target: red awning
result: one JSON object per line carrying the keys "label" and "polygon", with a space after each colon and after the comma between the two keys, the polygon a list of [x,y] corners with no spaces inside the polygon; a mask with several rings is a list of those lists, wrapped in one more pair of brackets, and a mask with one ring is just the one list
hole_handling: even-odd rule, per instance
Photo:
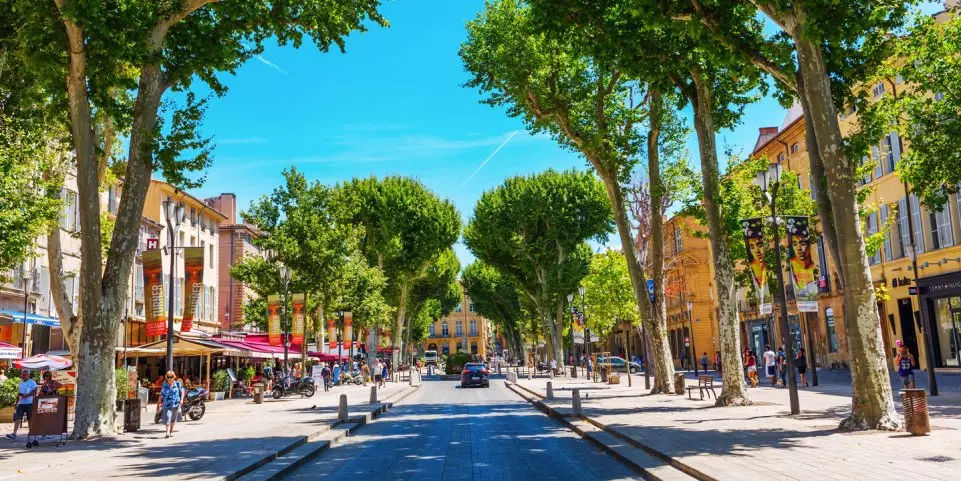
{"label": "red awning", "polygon": [[[215,342],[231,347],[248,351],[253,358],[283,359],[284,350],[283,346],[274,346],[267,343],[252,342],[245,340],[241,340],[217,338],[212,338]],[[289,347],[288,352],[288,358],[300,358],[299,350]]]}
{"label": "red awning", "polygon": [[[336,362],[338,358],[336,354],[330,354],[317,351],[308,351],[308,356],[316,358],[321,362]],[[348,360],[348,355],[341,355],[340,358],[342,360]]]}

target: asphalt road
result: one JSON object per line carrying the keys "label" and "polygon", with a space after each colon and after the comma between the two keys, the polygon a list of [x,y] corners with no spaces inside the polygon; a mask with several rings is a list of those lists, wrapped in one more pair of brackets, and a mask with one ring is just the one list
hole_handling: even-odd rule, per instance
{"label": "asphalt road", "polygon": [[536,410],[505,387],[502,380],[493,379],[490,388],[461,389],[458,382],[426,381],[417,392],[405,399],[388,414],[362,429],[344,443],[315,458],[284,478],[288,480],[525,480],[605,480],[640,479],[634,472],[596,447]]}

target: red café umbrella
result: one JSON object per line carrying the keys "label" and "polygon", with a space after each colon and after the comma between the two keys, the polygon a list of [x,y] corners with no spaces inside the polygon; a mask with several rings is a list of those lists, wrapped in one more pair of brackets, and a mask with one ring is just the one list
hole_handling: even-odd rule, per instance
{"label": "red caf\u00e9 umbrella", "polygon": [[72,361],[64,357],[52,355],[41,354],[29,357],[28,358],[14,361],[14,365],[18,368],[22,369],[41,370],[62,370],[67,369],[73,365]]}
{"label": "red caf\u00e9 umbrella", "polygon": [[[317,358],[321,362],[335,362],[339,359],[337,355],[325,353],[317,351],[308,351],[308,356],[310,357]],[[341,355],[340,358],[342,360],[347,360],[349,356],[345,355]]]}

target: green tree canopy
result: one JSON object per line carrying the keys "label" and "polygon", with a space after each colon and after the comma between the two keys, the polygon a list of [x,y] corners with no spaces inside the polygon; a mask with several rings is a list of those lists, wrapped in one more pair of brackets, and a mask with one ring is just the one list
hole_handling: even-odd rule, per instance
{"label": "green tree canopy", "polygon": [[528,316],[522,308],[520,293],[517,287],[510,278],[501,274],[497,269],[479,260],[468,265],[464,270],[462,277],[464,288],[474,304],[475,310],[478,314],[493,322],[502,332],[508,344],[505,348],[518,355],[523,351],[522,342],[523,325]]}
{"label": "green tree canopy", "polygon": [[638,310],[634,298],[626,261],[623,254],[616,250],[608,250],[603,252],[595,254],[591,257],[589,272],[582,282],[585,288],[586,318],[587,327],[600,335],[609,334],[618,321],[626,321],[634,325],[639,319]]}

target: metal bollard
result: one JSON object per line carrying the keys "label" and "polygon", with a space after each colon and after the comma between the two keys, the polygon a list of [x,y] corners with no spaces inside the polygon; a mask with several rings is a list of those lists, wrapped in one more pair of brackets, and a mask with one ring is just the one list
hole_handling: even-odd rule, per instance
{"label": "metal bollard", "polygon": [[375,386],[371,386],[370,397],[369,404],[376,404],[378,403],[377,394],[377,387]]}
{"label": "metal bollard", "polygon": [[575,414],[581,414],[582,408],[580,396],[579,389],[572,389],[572,409]]}
{"label": "metal bollard", "polygon": [[347,398],[346,394],[341,394],[339,400],[338,415],[338,419],[342,421],[348,421],[348,413]]}
{"label": "metal bollard", "polygon": [[529,368],[527,373],[528,375],[528,380],[532,380],[532,370],[530,369]]}
{"label": "metal bollard", "polygon": [[545,399],[548,400],[553,400],[554,398],[553,390],[551,381],[546,382],[546,395]]}

